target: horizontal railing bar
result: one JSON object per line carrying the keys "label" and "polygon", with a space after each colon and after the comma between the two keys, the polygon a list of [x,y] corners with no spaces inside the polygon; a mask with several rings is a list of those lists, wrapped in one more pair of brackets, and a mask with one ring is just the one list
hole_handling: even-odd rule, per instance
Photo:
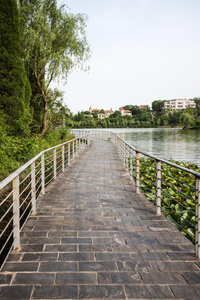
{"label": "horizontal railing bar", "polygon": [[11,222],[12,220],[13,222],[13,216],[12,216],[8,223],[7,223],[5,228],[3,230],[0,235],[0,239],[1,238],[6,230],[9,226]]}
{"label": "horizontal railing bar", "polygon": [[12,190],[0,204],[0,206],[3,205],[4,202],[12,195],[14,190]]}
{"label": "horizontal railing bar", "polygon": [[[80,138],[78,138],[78,137],[71,140],[55,146],[48,149],[44,150],[38,154],[19,168],[14,172],[2,181],[0,183],[0,190],[6,186],[9,183],[22,172],[34,162],[42,155],[47,152],[51,150],[53,150],[57,148],[62,146],[63,145],[70,143]],[[85,137],[87,136],[86,134]]]}

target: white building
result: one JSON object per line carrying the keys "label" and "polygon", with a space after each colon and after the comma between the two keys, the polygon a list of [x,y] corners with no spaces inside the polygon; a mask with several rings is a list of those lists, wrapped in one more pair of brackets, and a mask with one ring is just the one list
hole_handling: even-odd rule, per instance
{"label": "white building", "polygon": [[196,102],[195,104],[194,100],[182,99],[172,99],[174,100],[165,101],[164,104],[164,109],[169,108],[173,108],[175,110],[184,109],[188,107],[196,108]]}
{"label": "white building", "polygon": [[122,116],[128,116],[126,115],[131,116],[132,116],[132,112],[129,110],[124,110],[123,106],[122,108],[121,106],[119,109],[121,113]]}

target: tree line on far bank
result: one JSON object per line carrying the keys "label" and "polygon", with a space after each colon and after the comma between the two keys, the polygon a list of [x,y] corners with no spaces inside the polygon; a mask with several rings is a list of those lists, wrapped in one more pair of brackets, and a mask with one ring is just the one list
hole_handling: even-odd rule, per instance
{"label": "tree line on far bank", "polygon": [[[171,108],[164,109],[164,100],[157,100],[153,101],[151,110],[150,107],[141,108],[136,105],[127,105],[123,106],[125,110],[129,110],[132,112],[132,116],[122,116],[120,111],[116,111],[107,118],[102,119],[98,119],[97,112],[82,111],[73,116],[71,114],[66,120],[66,126],[76,128],[120,128],[150,127],[165,126],[182,126],[185,128],[200,128],[200,98],[196,98],[190,99],[196,101],[196,108],[187,107],[186,109],[175,110]],[[103,109],[99,112],[104,113]]]}

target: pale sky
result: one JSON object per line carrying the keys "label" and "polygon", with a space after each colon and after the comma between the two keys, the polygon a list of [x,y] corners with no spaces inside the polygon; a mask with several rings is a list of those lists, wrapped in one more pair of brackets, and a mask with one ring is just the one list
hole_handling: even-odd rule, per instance
{"label": "pale sky", "polygon": [[[116,109],[127,104],[138,105],[150,105],[155,100],[159,100],[179,98],[192,98],[200,96],[200,0],[57,0],[58,4],[65,4],[70,8],[72,13],[84,13],[88,15],[87,28],[87,35],[91,50],[91,58],[88,62],[90,69],[90,73],[78,72],[74,71],[69,75],[67,85],[59,84],[57,88],[65,92],[64,98],[67,105],[73,113],[84,110],[88,110],[89,106],[101,109]],[[52,88],[57,85],[53,84]]]}

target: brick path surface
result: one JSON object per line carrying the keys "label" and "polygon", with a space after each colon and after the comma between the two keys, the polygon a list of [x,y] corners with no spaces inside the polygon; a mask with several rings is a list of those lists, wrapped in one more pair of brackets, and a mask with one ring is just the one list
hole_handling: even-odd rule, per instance
{"label": "brick path surface", "polygon": [[37,214],[29,218],[21,234],[21,252],[11,253],[0,275],[0,296],[2,300],[9,299],[130,299],[200,299],[200,262],[195,258],[193,246],[164,216],[156,216],[155,207],[140,194],[136,194],[134,183],[130,181],[113,145],[109,141],[93,140],[88,150],[78,157],[59,178],[48,187],[46,195],[40,198],[37,204]]}

